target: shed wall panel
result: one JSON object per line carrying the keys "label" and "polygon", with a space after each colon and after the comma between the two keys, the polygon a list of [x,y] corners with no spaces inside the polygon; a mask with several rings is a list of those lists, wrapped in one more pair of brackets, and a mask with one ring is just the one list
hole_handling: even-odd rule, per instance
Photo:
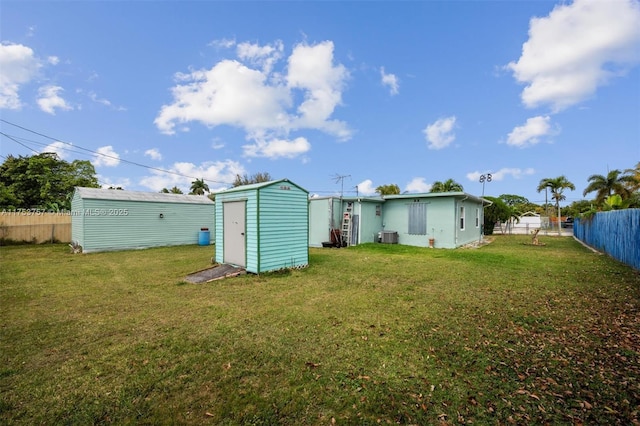
{"label": "shed wall panel", "polygon": [[131,201],[84,199],[79,213],[82,219],[82,244],[84,252],[130,249],[174,245],[197,244],[200,228],[214,229],[214,205],[145,202]]}
{"label": "shed wall panel", "polygon": [[259,224],[260,230],[260,271],[266,271],[283,268],[304,266],[308,264],[308,208],[307,193],[294,185],[282,185],[274,184],[260,190]]}
{"label": "shed wall panel", "polygon": [[83,201],[81,197],[75,192],[71,202],[71,211],[72,217],[71,216],[72,225],[72,241],[76,242],[82,246],[84,245],[84,215],[82,214],[83,206]]}

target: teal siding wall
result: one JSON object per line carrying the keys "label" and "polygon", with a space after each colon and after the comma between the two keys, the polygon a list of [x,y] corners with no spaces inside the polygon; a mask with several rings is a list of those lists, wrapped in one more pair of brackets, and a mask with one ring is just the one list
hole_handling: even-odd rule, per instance
{"label": "teal siding wall", "polygon": [[330,236],[331,210],[332,198],[309,199],[309,247],[322,247],[322,243],[325,242],[330,241]]}
{"label": "teal siding wall", "polygon": [[72,202],[72,239],[79,242],[85,253],[129,249],[176,245],[198,244],[198,239],[201,228],[206,227],[211,231],[214,227],[214,204],[173,203],[138,201],[91,199],[83,199]]}
{"label": "teal siding wall", "polygon": [[282,185],[274,184],[260,190],[259,199],[259,212],[257,216],[259,223],[259,272],[262,272],[292,267],[308,266],[308,193],[293,185]]}
{"label": "teal siding wall", "polygon": [[[384,231],[398,231],[398,243],[403,244],[424,247],[429,247],[429,239],[434,238],[434,248],[455,248],[476,241],[480,238],[480,227],[475,225],[476,209],[482,209],[482,203],[478,200],[465,197],[463,194],[455,196],[422,196],[395,198],[387,199],[383,206],[383,215]],[[409,205],[416,202],[426,203],[426,235],[412,235],[408,233],[409,217],[408,211]],[[464,230],[460,226],[460,206],[464,206]]]}
{"label": "teal siding wall", "polygon": [[246,252],[246,271],[254,273],[258,273],[294,267],[308,266],[309,226],[309,211],[308,192],[289,181],[283,180],[234,188],[216,194],[216,225],[215,229],[216,251],[216,262],[224,264],[224,230],[223,203],[230,201],[246,200],[246,228],[245,232]]}
{"label": "teal siding wall", "polygon": [[[359,215],[359,244],[375,242],[377,241],[378,233],[383,230],[382,210],[383,208],[382,203],[366,202],[361,201],[356,203],[356,211],[353,213]],[[376,209],[379,208],[380,215],[376,215]]]}
{"label": "teal siding wall", "polygon": [[[457,239],[456,240],[456,247],[474,242],[479,241],[481,229],[480,226],[476,226],[476,211],[478,208],[482,209],[481,204],[473,200],[468,199],[466,200],[457,200],[456,219],[457,219],[456,226]],[[464,205],[464,230],[460,230],[460,207]]]}
{"label": "teal siding wall", "polygon": [[[390,199],[386,201],[383,207],[384,231],[398,231],[398,243],[401,244],[423,247],[429,247],[429,238],[435,238],[435,248],[455,248],[454,228],[455,222],[454,199],[449,197],[433,198],[423,198],[417,197],[413,198]],[[416,202],[424,203],[427,205],[426,210],[426,235],[415,235],[409,234],[409,205]]]}
{"label": "teal siding wall", "polygon": [[331,197],[323,197],[319,198],[313,198],[309,200],[309,247],[322,247],[322,243],[331,241],[331,237],[330,232],[332,228],[340,230],[342,217],[343,210],[342,203],[339,198]]}
{"label": "teal siding wall", "polygon": [[[81,245],[84,241],[84,216],[81,214],[72,215],[72,241],[77,243]],[[82,212],[83,201],[81,197],[76,192],[72,198],[71,204],[71,208],[72,212]]]}

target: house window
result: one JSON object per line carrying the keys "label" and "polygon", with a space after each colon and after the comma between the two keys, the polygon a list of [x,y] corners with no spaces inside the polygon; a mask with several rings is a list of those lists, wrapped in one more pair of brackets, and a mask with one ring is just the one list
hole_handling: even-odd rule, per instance
{"label": "house window", "polygon": [[475,223],[476,228],[478,228],[480,225],[480,209],[478,208],[476,208],[476,212]]}
{"label": "house window", "polygon": [[376,205],[375,208],[375,215],[377,216],[381,216],[381,207],[380,205]]}
{"label": "house window", "polygon": [[465,208],[466,207],[462,206],[460,208],[460,230],[464,230],[465,228]]}
{"label": "house window", "polygon": [[408,204],[408,234],[413,235],[426,235],[427,225],[427,219],[426,215],[427,207],[427,203],[422,203],[416,202],[414,203]]}

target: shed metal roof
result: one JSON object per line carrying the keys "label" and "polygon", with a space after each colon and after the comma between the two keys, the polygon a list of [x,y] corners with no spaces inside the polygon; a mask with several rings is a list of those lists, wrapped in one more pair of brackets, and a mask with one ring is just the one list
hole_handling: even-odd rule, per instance
{"label": "shed metal roof", "polygon": [[157,193],[138,191],[118,190],[114,190],[98,188],[94,188],[76,187],[75,190],[77,195],[84,199],[93,199],[110,200],[129,201],[154,202],[192,204],[215,204],[212,200],[205,196],[199,195],[170,194],[166,193]]}
{"label": "shed metal roof", "polygon": [[261,188],[276,184],[286,183],[290,185],[294,185],[301,190],[308,193],[308,191],[291,181],[287,179],[279,179],[281,180],[276,180],[245,185],[240,186],[231,188],[219,192],[216,194],[235,192],[240,191],[260,189]]}

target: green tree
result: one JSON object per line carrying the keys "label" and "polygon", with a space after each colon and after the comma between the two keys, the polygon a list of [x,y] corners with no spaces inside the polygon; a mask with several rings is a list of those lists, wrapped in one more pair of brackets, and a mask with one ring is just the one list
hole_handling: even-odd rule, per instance
{"label": "green tree", "polygon": [[[542,189],[546,189],[548,188],[551,193],[551,198],[555,201],[556,209],[558,217],[560,216],[560,202],[566,199],[566,197],[563,193],[565,189],[575,190],[575,185],[571,182],[563,175],[555,178],[546,178],[541,180],[538,189],[538,193]],[[558,226],[560,225],[558,222]]]}
{"label": "green tree", "polygon": [[624,174],[622,178],[626,184],[628,189],[632,194],[640,192],[640,162],[638,162],[635,167],[636,168],[630,169],[625,169]]}
{"label": "green tree", "polygon": [[537,192],[539,193],[544,190],[545,191],[545,195],[544,212],[545,216],[549,216],[549,210],[548,210],[550,206],[548,200],[548,192],[551,186],[551,179],[549,178],[545,178],[540,181],[538,186],[537,188]]}
{"label": "green tree", "polygon": [[271,181],[272,179],[268,172],[259,172],[249,176],[247,174],[241,175],[237,174],[232,186],[235,187],[246,185]]}
{"label": "green tree", "polygon": [[191,194],[198,195],[203,195],[207,192],[209,192],[209,188],[208,184],[203,180],[205,179],[196,179],[196,180],[192,182],[191,189],[190,187]]}
{"label": "green tree", "polygon": [[430,190],[431,193],[454,192],[463,192],[463,186],[459,183],[450,178],[443,182],[439,181],[435,181],[432,186]]}
{"label": "green tree", "polygon": [[552,199],[555,200],[558,222],[558,230],[560,233],[561,219],[560,202],[566,199],[566,197],[563,193],[565,189],[575,190],[575,185],[571,182],[563,175],[549,180],[550,184],[550,190],[552,195]]}
{"label": "green tree", "polygon": [[75,187],[99,187],[94,167],[89,161],[74,160],[70,163],[60,159],[56,153],[42,153],[37,155],[16,157],[9,155],[0,167],[0,208],[33,208],[46,209],[55,206],[60,209],[69,209],[72,195]]}
{"label": "green tree", "polygon": [[606,210],[616,210],[626,208],[625,202],[623,201],[622,197],[618,194],[613,194],[607,197],[606,197],[603,203],[603,209]]}
{"label": "green tree", "polygon": [[507,222],[511,217],[512,213],[512,209],[500,199],[495,197],[486,196],[483,198],[492,202],[491,205],[484,208],[484,216],[483,231],[484,235],[491,235],[497,222]]}
{"label": "green tree", "polygon": [[183,194],[183,191],[179,188],[176,186],[175,186],[170,189],[164,188],[160,191],[161,193],[176,194]]}
{"label": "green tree", "polygon": [[586,200],[578,200],[580,201],[575,201],[566,207],[562,209],[563,215],[574,217],[579,217],[582,213],[590,211],[593,209],[593,202]]}
{"label": "green tree", "polygon": [[385,184],[387,185],[382,185],[378,186],[375,190],[375,192],[382,196],[387,195],[397,195],[401,193],[400,187],[396,184]]}
{"label": "green tree", "polygon": [[627,180],[620,170],[616,169],[608,172],[606,176],[595,174],[588,177],[589,184],[583,192],[583,196],[585,196],[589,193],[596,192],[596,196],[595,200],[597,204],[602,204],[606,198],[614,194],[620,195],[622,199],[628,198],[631,192],[627,185]]}
{"label": "green tree", "polygon": [[503,194],[498,197],[499,198],[506,204],[510,206],[518,206],[527,204],[531,204],[527,198],[517,195],[509,194]]}

